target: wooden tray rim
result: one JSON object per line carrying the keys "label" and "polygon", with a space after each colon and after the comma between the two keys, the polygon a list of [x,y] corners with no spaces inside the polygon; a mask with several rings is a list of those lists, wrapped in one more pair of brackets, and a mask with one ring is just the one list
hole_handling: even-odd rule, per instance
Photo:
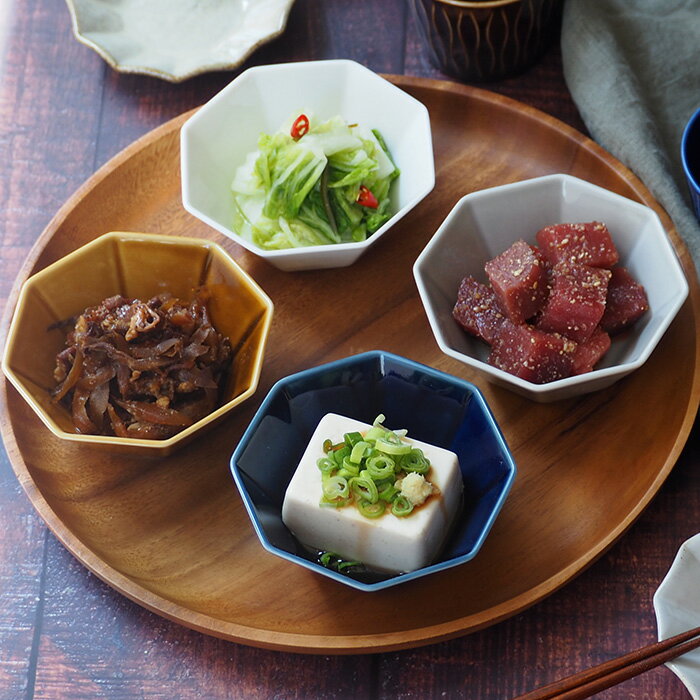
{"label": "wooden tray rim", "polygon": [[[189,609],[152,593],[107,564],[81,541],[63,524],[34,483],[22,457],[9,418],[7,391],[15,391],[4,376],[0,376],[0,432],[13,470],[34,508],[63,546],[89,570],[108,585],[139,605],[163,617],[205,634],[252,646],[282,651],[318,654],[350,654],[383,652],[416,647],[449,639],[486,628],[527,609],[563,586],[593,563],[615,543],[641,514],[668,476],[688,439],[700,402],[700,326],[697,322],[700,293],[695,266],[685,245],[668,215],[637,176],[594,141],[552,116],[511,98],[484,89],[443,80],[388,74],[386,78],[402,89],[417,88],[451,93],[486,102],[526,115],[571,139],[611,167],[632,188],[639,199],[656,211],[668,233],[688,280],[690,291],[686,304],[691,304],[695,321],[695,365],[689,405],[674,445],[657,475],[632,512],[610,532],[607,538],[541,584],[516,597],[472,615],[409,631],[354,636],[279,633],[221,620]],[[56,213],[30,250],[18,274],[8,299],[0,331],[0,343],[3,347],[21,286],[34,269],[47,244],[79,202],[114,171],[138,153],[174,130],[178,130],[196,108],[173,118],[137,139],[105,163],[81,185]]]}

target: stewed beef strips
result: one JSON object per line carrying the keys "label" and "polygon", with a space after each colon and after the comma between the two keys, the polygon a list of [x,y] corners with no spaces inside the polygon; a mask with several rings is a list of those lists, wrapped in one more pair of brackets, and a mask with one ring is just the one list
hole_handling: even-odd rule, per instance
{"label": "stewed beef strips", "polygon": [[56,357],[54,401],[64,401],[70,407],[75,428],[80,433],[103,434],[126,437],[163,439],[175,434],[213,410],[219,404],[219,395],[232,354],[229,340],[215,330],[206,309],[207,289],[199,289],[192,302],[184,302],[168,294],[162,294],[146,302],[115,296],[87,309],[78,316],[66,339],[66,348]]}

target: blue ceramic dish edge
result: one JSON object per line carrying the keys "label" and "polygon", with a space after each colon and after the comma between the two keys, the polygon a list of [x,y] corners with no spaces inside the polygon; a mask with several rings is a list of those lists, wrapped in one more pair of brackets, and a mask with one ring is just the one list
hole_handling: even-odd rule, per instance
{"label": "blue ceramic dish edge", "polygon": [[[516,466],[501,430],[480,390],[472,383],[418,362],[386,351],[371,350],[300,371],[277,380],[263,400],[250,423],[244,432],[230,459],[230,470],[257,537],[265,550],[290,562],[364,592],[378,591],[466,563],[475,557],[486,539],[509,494],[517,472]],[[457,384],[470,391],[486,417],[503,453],[506,457],[508,474],[498,498],[478,538],[468,553],[447,561],[438,562],[414,571],[403,573],[374,583],[365,583],[295,555],[270,543],[260,524],[254,504],[248,493],[238,466],[238,460],[252,436],[257,429],[276,393],[282,386],[326,370],[332,370],[350,362],[360,362],[377,358],[383,365],[387,359],[398,363],[412,366],[424,373]]]}

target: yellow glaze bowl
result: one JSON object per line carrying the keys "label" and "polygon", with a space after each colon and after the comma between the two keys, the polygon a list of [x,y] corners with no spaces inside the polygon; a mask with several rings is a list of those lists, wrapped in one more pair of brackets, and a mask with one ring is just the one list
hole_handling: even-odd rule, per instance
{"label": "yellow glaze bowl", "polygon": [[[31,276],[22,287],[8,334],[2,362],[3,372],[48,428],[59,438],[130,453],[165,456],[211,426],[254,393],[258,384],[273,311],[272,301],[247,273],[217,244],[204,240],[140,233],[111,232],[101,236]],[[125,438],[76,433],[69,410],[51,399],[51,391],[55,386],[53,375],[56,355],[64,348],[67,329],[51,327],[114,295],[146,300],[166,291],[178,298],[189,301],[199,286],[206,286],[211,294],[207,307],[214,327],[230,340],[233,354],[220,406],[208,415],[168,439]]]}

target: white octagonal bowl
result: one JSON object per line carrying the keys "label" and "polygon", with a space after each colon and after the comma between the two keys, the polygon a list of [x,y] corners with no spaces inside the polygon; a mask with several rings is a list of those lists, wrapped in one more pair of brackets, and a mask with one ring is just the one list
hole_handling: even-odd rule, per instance
{"label": "white octagonal bowl", "polygon": [[[653,597],[653,604],[657,621],[659,641],[675,636],[700,625],[700,598],[697,593],[700,582],[700,534],[696,534],[681,545],[669,570]],[[682,655],[666,664],[686,686],[693,700],[700,700],[700,649],[696,649]]]}
{"label": "white octagonal bowl", "polygon": [[[300,270],[349,266],[433,189],[435,180],[432,140],[428,111],[422,103],[364,66],[350,60],[326,60],[261,66],[248,69],[208,102],[184,124],[181,133],[182,200],[186,210],[210,226],[282,270]],[[393,217],[364,241],[265,251],[233,230],[234,208],[231,184],[236,170],[256,148],[261,132],[274,133],[295,113],[313,114],[318,121],[339,115],[348,122],[379,130],[400,172],[392,187]]]}
{"label": "white octagonal bowl", "polygon": [[[421,299],[438,345],[444,353],[479,371],[489,380],[534,400],[543,402],[568,398],[605,388],[644,364],[688,295],[688,286],[681,267],[659,218],[650,208],[573,176],[555,174],[473,192],[460,199],[416,260],[413,271]],[[452,313],[461,279],[469,275],[485,282],[484,263],[502,252],[520,238],[534,245],[536,232],[547,225],[566,222],[585,222],[596,220],[606,223],[620,255],[620,262],[646,288],[650,310],[629,330],[613,338],[611,349],[592,372],[543,384],[526,381],[488,364],[489,345],[469,335],[453,320]]]}

